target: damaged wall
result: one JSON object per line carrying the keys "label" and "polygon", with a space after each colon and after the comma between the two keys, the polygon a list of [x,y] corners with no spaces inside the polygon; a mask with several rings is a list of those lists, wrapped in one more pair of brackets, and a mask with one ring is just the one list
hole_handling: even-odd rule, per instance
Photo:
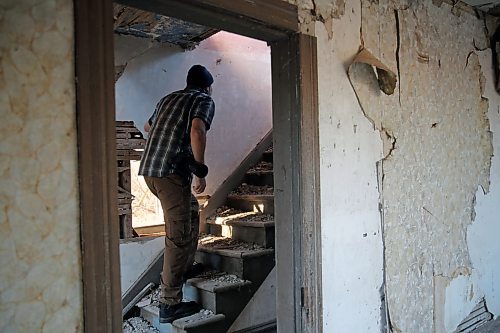
{"label": "damaged wall", "polygon": [[[452,332],[481,296],[495,291],[479,290],[479,285],[469,297],[470,305],[457,308],[448,288],[455,278],[472,275],[474,268],[467,244],[467,229],[475,218],[476,191],[480,186],[486,193],[489,189],[490,160],[493,150],[488,116],[488,100],[483,97],[484,78],[481,71],[491,71],[490,66],[482,69],[476,50],[486,48],[487,43],[483,22],[468,13],[451,14],[451,6],[443,3],[440,8],[428,1],[405,2],[389,1],[362,1],[362,45],[397,74],[398,84],[395,94],[388,96],[380,91],[375,73],[371,66],[356,64],[350,71],[352,84],[366,116],[380,133],[384,148],[384,157],[379,164],[379,175],[384,241],[384,260],[387,304],[393,332]],[[491,244],[491,248],[483,247],[481,256],[491,251],[498,251],[499,245]],[[485,266],[498,265],[493,260]]]}
{"label": "damaged wall", "polygon": [[[498,220],[498,212],[500,204],[500,156],[496,153],[492,158],[489,190],[486,194],[480,186],[476,192],[473,223],[468,224],[466,238],[471,264],[470,274],[459,276],[452,280],[444,278],[439,279],[444,285],[445,291],[438,295],[442,309],[436,309],[442,312],[444,320],[438,328],[440,332],[447,331],[453,331],[462,320],[470,313],[474,306],[484,298],[488,310],[493,314],[500,315],[500,294],[499,289],[500,265],[497,260],[500,256],[500,248],[498,240],[500,236],[500,224]],[[485,79],[485,85],[483,97],[487,98],[489,106],[487,115],[493,137],[493,152],[500,150],[500,102],[500,96],[495,90],[495,78],[491,69],[492,57],[491,50],[477,51]]]}
{"label": "damaged wall", "polygon": [[[324,332],[379,332],[384,328],[383,273],[383,230],[385,234],[385,255],[388,305],[393,327],[406,333],[452,330],[480,297],[484,296],[490,312],[500,314],[499,296],[500,256],[498,212],[500,199],[500,155],[494,156],[490,168],[488,164],[492,141],[494,151],[500,150],[500,100],[491,86],[490,51],[475,51],[475,47],[485,48],[480,22],[466,12],[454,17],[446,3],[439,7],[419,1],[408,8],[384,1],[363,1],[363,13],[359,1],[340,2],[289,0],[299,6],[302,32],[318,36],[321,167],[321,186],[323,273]],[[0,99],[2,116],[1,165],[1,199],[0,331],[82,331],[81,285],[79,235],[73,69],[73,11],[70,1],[32,3],[20,0],[0,3],[1,49]],[[352,88],[346,72],[361,43],[361,21],[365,46],[399,76],[395,94],[391,96],[382,95],[373,80],[373,72],[361,70],[356,91]],[[381,186],[377,187],[376,164],[384,158],[379,179]],[[381,219],[377,206],[382,198],[384,229],[379,229]],[[485,91],[480,90],[481,71],[486,77]],[[488,139],[488,122],[494,137]],[[366,117],[356,98],[360,97]]]}
{"label": "damaged wall", "polygon": [[378,203],[379,197],[375,164],[382,156],[382,146],[377,133],[369,121],[365,118],[347,77],[345,64],[350,62],[359,48],[360,3],[355,0],[346,4],[346,15],[332,23],[336,38],[330,41],[327,29],[322,22],[318,22],[315,27],[318,43],[320,133],[321,211],[322,247],[323,259],[322,264],[323,286],[323,322],[324,332],[380,332],[383,324],[381,313],[382,305],[380,291],[383,284],[382,265],[382,239]]}
{"label": "damaged wall", "polygon": [[0,332],[82,332],[83,328],[79,226],[77,171],[76,120],[75,110],[73,36],[73,10],[72,1],[0,1],[0,111],[1,115],[0,132]]}
{"label": "damaged wall", "polygon": [[216,104],[216,114],[207,138],[206,162],[210,169],[207,179],[207,188],[204,194],[211,195],[253,149],[256,145],[272,128],[272,103],[270,49],[264,42],[225,32],[220,32],[199,43],[198,47],[191,51],[183,51],[178,47],[165,44],[152,43],[143,39],[119,36],[115,37],[115,66],[127,64],[122,76],[118,80],[116,86],[116,111],[118,120],[134,120],[138,128],[142,130],[142,126],[154,110],[156,103],[166,94],[185,87],[186,74],[191,65],[199,63],[205,65],[214,76],[213,97]]}

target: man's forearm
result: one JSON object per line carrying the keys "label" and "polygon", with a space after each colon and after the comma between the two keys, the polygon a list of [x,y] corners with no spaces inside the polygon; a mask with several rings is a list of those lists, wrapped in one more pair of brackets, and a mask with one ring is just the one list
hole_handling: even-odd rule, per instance
{"label": "man's forearm", "polygon": [[205,163],[204,160],[204,156],[206,144],[206,134],[204,130],[192,129],[191,134],[191,145],[193,153],[195,160],[201,163]]}

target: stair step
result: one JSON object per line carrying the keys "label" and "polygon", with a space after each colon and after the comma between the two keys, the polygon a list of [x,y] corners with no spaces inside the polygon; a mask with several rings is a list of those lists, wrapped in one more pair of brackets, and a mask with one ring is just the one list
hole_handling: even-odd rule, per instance
{"label": "stair step", "polygon": [[222,313],[225,317],[225,330],[233,322],[243,309],[251,298],[256,289],[250,281],[240,279],[234,275],[218,273],[220,275],[204,276],[196,277],[187,281],[184,287],[184,298],[196,301],[205,308],[215,313]]}
{"label": "stair step", "polygon": [[245,183],[242,183],[241,185],[230,193],[230,195],[273,195],[274,193],[274,189],[272,186],[266,185],[253,185]]}
{"label": "stair step", "polygon": [[161,333],[198,333],[207,332],[224,333],[227,325],[225,322],[225,316],[222,314],[205,313],[208,311],[203,310],[193,315],[175,320],[172,324],[163,324],[159,322],[159,307],[153,305],[149,305],[141,308],[141,316],[146,320]]}
{"label": "stair step", "polygon": [[264,170],[262,171],[250,171],[246,173],[244,178],[244,182],[251,185],[255,185],[259,186],[266,185],[273,186],[274,182],[273,171],[271,170]]}
{"label": "stair step", "polygon": [[199,313],[194,315],[176,320],[173,326],[173,333],[204,333],[208,332],[215,333],[221,333],[226,332],[226,328],[227,324],[225,320],[225,316],[222,314],[216,314],[204,315],[203,313]]}
{"label": "stair step", "polygon": [[275,264],[275,253],[274,249],[266,249],[255,245],[236,242],[227,238],[226,241],[231,243],[223,249],[220,243],[224,241],[223,237],[218,237],[211,235],[205,237],[205,239],[210,238],[214,239],[214,243],[210,245],[206,244],[202,238],[199,244],[195,258],[196,262],[200,262],[213,269],[219,271],[227,272],[245,280],[250,280],[258,286],[263,281]]}
{"label": "stair step", "polygon": [[270,162],[261,160],[260,162],[259,162],[248,170],[248,172],[271,171],[272,173],[273,169],[273,165],[272,161]]}
{"label": "stair step", "polygon": [[259,213],[257,212],[245,212],[225,207],[223,209],[219,209],[216,216],[212,216],[206,221],[209,228],[209,233],[213,235],[228,237],[240,241],[248,243],[254,243],[262,246],[266,248],[274,247],[274,240],[275,236],[274,227],[274,220],[273,216]]}
{"label": "stair step", "polygon": [[272,163],[273,161],[273,151],[272,146],[271,148],[267,150],[263,153],[262,160],[263,161]]}
{"label": "stair step", "polygon": [[226,205],[233,208],[245,211],[253,211],[273,215],[274,213],[274,195],[264,194],[229,194],[226,200]]}

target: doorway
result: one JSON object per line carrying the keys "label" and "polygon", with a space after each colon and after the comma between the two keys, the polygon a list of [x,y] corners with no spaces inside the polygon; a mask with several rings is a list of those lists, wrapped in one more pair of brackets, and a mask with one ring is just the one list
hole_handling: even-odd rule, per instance
{"label": "doorway", "polygon": [[[159,0],[147,2],[130,0],[123,0],[123,4],[266,41],[271,45],[273,98],[273,124],[276,233],[277,237],[276,260],[278,286],[277,291],[277,319],[279,332],[321,332],[321,267],[319,187],[319,160],[316,49],[315,38],[298,33],[297,7],[278,0],[243,1],[219,0],[195,1]],[[75,0],[77,101],[83,274],[84,288],[84,323],[86,332],[116,332],[121,330],[121,317],[117,211],[115,137],[112,14],[112,1],[91,1]]]}

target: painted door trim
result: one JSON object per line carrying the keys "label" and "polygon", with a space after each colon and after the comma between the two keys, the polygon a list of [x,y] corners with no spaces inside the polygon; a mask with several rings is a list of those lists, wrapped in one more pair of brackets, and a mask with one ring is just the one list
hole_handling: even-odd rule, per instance
{"label": "painted door trim", "polygon": [[[161,13],[203,24],[208,21],[213,27],[268,41],[272,48],[274,153],[275,177],[275,209],[277,217],[277,276],[278,282],[277,315],[279,332],[322,332],[320,215],[319,198],[319,154],[316,49],[315,38],[298,33],[297,8],[279,0],[238,1],[230,0],[152,0],[147,2],[135,0],[119,0],[123,4],[131,4]],[[119,245],[116,188],[113,35],[112,1],[107,0],[75,0],[76,73],[81,223],[85,332],[121,332]],[[271,9],[265,11],[254,8],[256,3]]]}

